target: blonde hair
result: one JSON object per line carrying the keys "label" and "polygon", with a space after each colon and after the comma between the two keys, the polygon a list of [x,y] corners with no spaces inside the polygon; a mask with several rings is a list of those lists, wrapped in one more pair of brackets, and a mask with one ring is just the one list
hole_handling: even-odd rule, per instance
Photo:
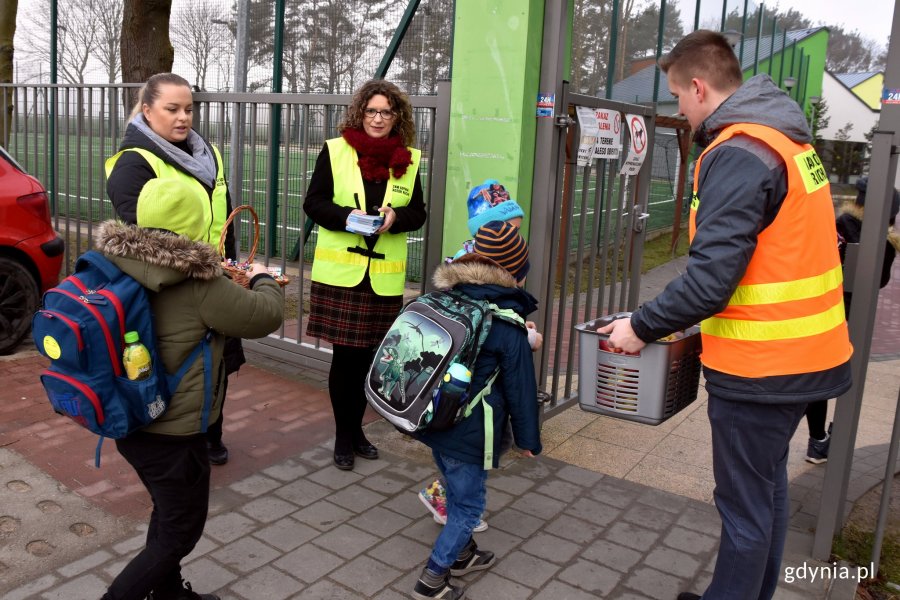
{"label": "blonde hair", "polygon": [[168,84],[184,86],[191,90],[190,83],[184,78],[176,74],[170,73],[159,73],[150,77],[140,89],[137,97],[137,101],[133,108],[129,117],[129,121],[141,112],[144,104],[152,106],[160,95],[160,86]]}

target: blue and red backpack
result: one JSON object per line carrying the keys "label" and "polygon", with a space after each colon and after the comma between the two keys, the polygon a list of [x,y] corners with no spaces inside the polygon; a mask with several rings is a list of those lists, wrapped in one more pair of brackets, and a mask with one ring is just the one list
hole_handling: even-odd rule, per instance
{"label": "blue and red backpack", "polygon": [[[100,436],[95,455],[95,463],[98,467],[103,438],[119,439],[149,424],[165,412],[172,395],[186,372],[202,351],[204,358],[205,393],[201,428],[205,432],[212,403],[211,334],[207,334],[173,376],[166,373],[158,352],[152,313],[147,291],[142,285],[98,252],[88,251],[76,260],[75,273],[44,294],[42,309],[35,313],[32,322],[32,335],[37,349],[52,362],[40,377],[53,409]],[[123,364],[124,334],[135,330],[151,356],[152,367],[150,377],[134,381],[127,378]]]}

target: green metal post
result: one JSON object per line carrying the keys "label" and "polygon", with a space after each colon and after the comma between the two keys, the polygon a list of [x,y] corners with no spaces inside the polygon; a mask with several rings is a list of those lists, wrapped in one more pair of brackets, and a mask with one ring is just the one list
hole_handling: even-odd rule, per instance
{"label": "green metal post", "polygon": [[753,73],[754,75],[758,74],[759,58],[759,49],[761,38],[763,17],[765,12],[764,4],[761,4],[758,10],[757,17],[758,22],[757,25],[757,31],[754,55],[754,60]]}
{"label": "green metal post", "polygon": [[50,165],[48,177],[49,183],[50,206],[52,214],[56,216],[58,186],[57,179],[57,143],[56,136],[57,102],[57,68],[58,58],[57,54],[58,46],[57,28],[58,22],[58,9],[57,0],[51,0],[50,5],[50,82],[51,86],[50,93],[49,126],[49,159]]}
{"label": "green metal post", "polygon": [[749,0],[744,0],[744,9],[742,18],[741,33],[740,49],[739,54],[739,62],[743,71],[743,61],[744,45],[744,41],[746,37],[747,16],[748,4]]}
{"label": "green metal post", "polygon": [[727,12],[727,0],[723,0],[722,5],[722,11],[720,31],[725,31],[726,20]]}
{"label": "green metal post", "polygon": [[[266,228],[267,232],[265,242],[266,256],[270,257],[275,244],[277,228],[279,182],[279,169],[281,126],[281,112],[282,106],[279,102],[270,104],[271,115],[268,176],[267,195]],[[283,40],[285,9],[285,0],[276,0],[275,6],[274,59],[272,89],[272,93],[282,93],[282,69],[281,58],[283,54]]]}
{"label": "green metal post", "polygon": [[700,8],[701,4],[701,0],[696,0],[695,7],[695,14],[694,18],[693,31],[695,31],[699,28]]}
{"label": "green metal post", "polygon": [[786,51],[787,30],[786,29],[783,31],[783,35],[781,51],[781,59],[779,71],[778,86],[782,88],[784,76],[784,67]]}
{"label": "green metal post", "polygon": [[375,75],[375,79],[384,79],[389,68],[415,14],[420,3],[420,0],[410,0],[398,26],[395,30],[391,40],[377,69]]}
{"label": "green metal post", "polygon": [[[658,61],[662,53],[665,24],[666,0],[661,0],[656,55],[657,61]],[[659,84],[660,76],[660,69],[657,62],[654,67],[654,77],[653,100],[654,104],[658,99]]]}
{"label": "green metal post", "polygon": [[605,99],[611,99],[612,95],[612,87],[614,83],[616,58],[618,25],[619,9],[619,0],[613,0],[612,17],[610,31],[611,31],[609,56],[607,78],[605,92]]}
{"label": "green metal post", "polygon": [[[789,71],[789,76],[793,77],[794,73],[796,58],[796,53],[797,47],[795,41],[792,45],[791,60]],[[789,96],[793,97],[792,93],[793,89],[788,91]],[[796,88],[796,82],[795,85]]]}
{"label": "green metal post", "polygon": [[777,13],[772,19],[772,25],[770,35],[770,50],[768,68],[768,74],[771,78],[773,71],[774,55],[775,41],[775,37],[777,29]]}
{"label": "green metal post", "polygon": [[801,62],[800,77],[800,81],[798,82],[798,86],[802,86],[801,90],[798,90],[798,102],[805,111],[808,84],[807,83],[809,67],[812,56],[807,56],[803,52]]}

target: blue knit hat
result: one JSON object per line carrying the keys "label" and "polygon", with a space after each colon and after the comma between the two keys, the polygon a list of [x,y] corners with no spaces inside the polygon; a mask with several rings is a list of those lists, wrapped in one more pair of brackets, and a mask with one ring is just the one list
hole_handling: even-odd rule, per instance
{"label": "blue knit hat", "polygon": [[515,200],[511,199],[506,188],[495,179],[487,179],[484,183],[472,189],[467,198],[468,214],[468,227],[472,236],[484,225],[492,221],[500,221],[504,222],[517,217],[524,217],[524,212]]}

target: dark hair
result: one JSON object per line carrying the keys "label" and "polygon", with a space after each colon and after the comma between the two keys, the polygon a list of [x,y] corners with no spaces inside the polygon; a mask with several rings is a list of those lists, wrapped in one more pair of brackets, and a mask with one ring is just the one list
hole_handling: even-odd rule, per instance
{"label": "dark hair", "polygon": [[660,69],[671,78],[675,78],[679,84],[685,84],[695,77],[703,79],[716,90],[722,92],[732,91],[742,84],[743,74],[734,50],[722,34],[707,30],[697,30],[685,36],[668,54],[661,57],[658,62]]}
{"label": "dark hair", "polygon": [[[857,179],[855,186],[858,191],[857,197],[855,203],[860,206],[864,206],[866,199],[868,179],[868,176],[864,176]],[[889,215],[889,225],[893,226],[895,223],[896,217],[900,209],[900,193],[894,188],[892,198],[891,209]]]}
{"label": "dark hair", "polygon": [[412,108],[407,94],[394,84],[383,79],[374,79],[366,82],[355,92],[341,122],[338,126],[338,131],[342,132],[346,129],[363,129],[364,111],[370,99],[375,95],[381,95],[387,98],[392,110],[395,114],[395,119],[390,135],[399,135],[403,141],[404,145],[411,146],[415,140],[415,125],[413,119]]}
{"label": "dark hair", "polygon": [[145,84],[140,89],[138,93],[137,101],[131,112],[130,118],[134,118],[141,111],[144,104],[152,106],[160,95],[160,86],[169,84],[187,87],[190,91],[191,86],[186,79],[176,74],[170,73],[157,73],[149,78]]}

